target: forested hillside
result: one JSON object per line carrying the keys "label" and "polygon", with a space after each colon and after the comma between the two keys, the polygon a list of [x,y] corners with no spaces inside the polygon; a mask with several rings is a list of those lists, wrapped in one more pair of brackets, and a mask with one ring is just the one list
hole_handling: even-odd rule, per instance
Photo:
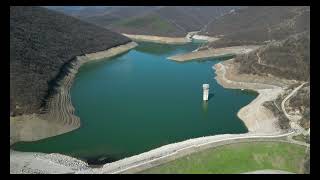
{"label": "forested hillside", "polygon": [[61,73],[62,67],[70,61],[76,56],[108,49],[131,41],[130,39],[119,34],[89,23],[83,22],[75,18],[41,7],[34,7],[30,6],[26,7],[21,6],[17,7],[11,6],[10,9],[10,109],[11,115],[15,115],[33,113],[39,112],[40,107],[42,106],[49,92],[54,84],[54,79]]}

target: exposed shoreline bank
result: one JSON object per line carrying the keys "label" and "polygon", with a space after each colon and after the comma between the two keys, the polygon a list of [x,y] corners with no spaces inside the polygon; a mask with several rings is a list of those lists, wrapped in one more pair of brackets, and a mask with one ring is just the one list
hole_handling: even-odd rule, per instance
{"label": "exposed shoreline bank", "polygon": [[255,91],[259,93],[256,99],[255,99],[247,105],[243,107],[238,111],[237,115],[245,124],[250,132],[269,133],[281,132],[281,129],[277,125],[277,119],[272,112],[263,106],[263,102],[275,100],[284,90],[289,84],[293,83],[292,81],[280,79],[264,79],[258,76],[238,74],[233,66],[233,59],[230,60],[216,64],[213,68],[215,69],[216,77],[217,82],[225,88],[238,89],[247,89]]}
{"label": "exposed shoreline bank", "polygon": [[186,44],[192,42],[193,38],[195,40],[199,40],[209,42],[215,41],[219,39],[219,38],[207,36],[199,35],[196,33],[199,31],[195,31],[191,32],[187,32],[189,33],[184,37],[172,37],[160,36],[152,35],[134,34],[130,34],[122,33],[122,35],[137,41],[150,42],[162,44],[170,44],[174,45],[174,44],[178,45],[181,44]]}
{"label": "exposed shoreline bank", "polygon": [[142,35],[124,34],[123,32],[123,35],[133,40],[140,41],[151,42],[155,43],[168,44],[185,44],[191,42],[191,40],[186,37],[170,37],[158,36],[146,35]]}
{"label": "exposed shoreline bank", "polygon": [[220,39],[220,38],[208,36],[195,34],[195,35],[192,36],[192,39],[198,40],[202,40],[210,42],[212,42]]}
{"label": "exposed shoreline bank", "polygon": [[70,92],[69,92],[73,82],[75,76],[81,66],[86,63],[102,59],[103,58],[109,58],[116,55],[123,53],[137,46],[136,42],[129,42],[129,43],[111,48],[104,51],[94,53],[86,54],[82,56],[78,56],[68,64],[68,72],[62,79],[57,82],[58,86],[56,89],[57,93],[48,99],[47,106],[45,113],[41,114],[22,115],[20,116],[10,117],[10,146],[16,142],[21,141],[33,141],[66,133],[76,129],[80,127],[80,119],[74,113],[74,108],[71,101]]}
{"label": "exposed shoreline bank", "polygon": [[168,57],[168,59],[176,61],[187,61],[197,59],[212,58],[225,56],[230,55],[235,55],[244,54],[257,49],[261,46],[251,45],[253,46],[233,46],[222,48],[212,49],[196,51],[182,54],[180,54]]}

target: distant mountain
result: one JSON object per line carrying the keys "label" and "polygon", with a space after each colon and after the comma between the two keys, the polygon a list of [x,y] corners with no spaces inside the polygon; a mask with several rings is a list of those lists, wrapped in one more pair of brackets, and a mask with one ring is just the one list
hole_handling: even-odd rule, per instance
{"label": "distant mountain", "polygon": [[133,34],[153,35],[173,37],[179,36],[180,37],[185,36],[188,32],[193,31],[198,31],[213,19],[238,7],[225,6],[227,7],[219,6],[204,6],[200,7],[194,6],[168,6],[166,7],[159,7],[148,13],[130,18],[125,19],[117,22],[108,27],[115,31],[124,33]]}
{"label": "distant mountain", "polygon": [[106,10],[104,14],[93,13],[92,12],[90,16],[85,16],[81,14],[77,17],[85,21],[104,27],[108,28],[108,24],[109,25],[116,22],[130,18],[143,15],[155,10],[161,7],[153,6],[129,6],[131,7],[125,6],[113,6]]}
{"label": "distant mountain", "polygon": [[231,10],[239,8],[235,6],[111,6],[107,7],[101,8],[93,7],[85,7],[81,8],[77,7],[71,8],[56,7],[50,8],[76,17],[82,20],[104,27],[108,28],[121,33],[164,36],[174,37],[178,36],[181,37],[186,35],[189,31],[198,31],[215,18],[229,12]]}
{"label": "distant mountain", "polygon": [[85,17],[89,15],[95,15],[106,12],[106,11],[112,7],[108,6],[43,6],[46,8],[60,12],[71,16],[80,16]]}
{"label": "distant mountain", "polygon": [[40,7],[35,7],[11,6],[10,9],[10,111],[12,115],[26,114],[38,112],[48,93],[54,84],[53,80],[59,75],[62,68],[65,65],[76,56],[108,49],[131,41],[131,40],[117,33],[108,30],[63,14]]}
{"label": "distant mountain", "polygon": [[211,22],[207,27],[202,30],[200,34],[212,36],[220,36],[221,40],[214,42],[209,45],[212,47],[218,47],[239,45],[248,44],[262,44],[272,40],[282,40],[293,34],[299,33],[310,30],[310,7],[306,7],[296,6],[292,7],[284,6],[259,6],[257,7],[252,6],[235,10]]}
{"label": "distant mountain", "polygon": [[105,27],[110,24],[117,21],[147,13],[156,9],[160,7],[156,6],[45,6],[46,8],[54,10],[72,16],[76,17],[80,19],[100,26]]}

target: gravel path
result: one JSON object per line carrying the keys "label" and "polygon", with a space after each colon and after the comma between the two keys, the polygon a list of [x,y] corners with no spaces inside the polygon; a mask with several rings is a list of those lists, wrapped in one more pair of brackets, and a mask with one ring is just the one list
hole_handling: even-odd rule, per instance
{"label": "gravel path", "polygon": [[299,89],[303,87],[303,85],[307,83],[308,82],[306,82],[302,83],[300,86],[296,87],[289,95],[286,96],[288,97],[284,98],[281,104],[281,107],[286,117],[292,121],[296,121],[300,119],[302,117],[300,116],[296,116],[290,115],[286,112],[285,105],[286,101],[292,97]]}
{"label": "gravel path", "polygon": [[[298,120],[302,118],[300,115],[291,115],[286,112],[285,105],[286,101],[290,99],[297,91],[303,87],[303,85],[307,83],[308,82],[305,82],[303,83],[297,87],[289,94],[285,97],[281,103],[281,106],[282,110],[287,118],[290,120],[290,126],[294,131],[295,129],[296,135],[298,134],[309,135],[310,133],[310,128],[309,131],[305,130],[299,123]],[[293,141],[292,136],[290,136],[290,137]]]}

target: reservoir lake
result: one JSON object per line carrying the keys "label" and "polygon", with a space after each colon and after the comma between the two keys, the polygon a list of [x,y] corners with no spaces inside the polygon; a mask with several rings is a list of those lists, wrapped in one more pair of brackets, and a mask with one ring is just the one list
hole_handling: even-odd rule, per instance
{"label": "reservoir lake", "polygon": [[[82,66],[77,74],[71,89],[71,97],[76,115],[80,117],[81,127],[75,131],[33,142],[21,142],[14,144],[11,148],[15,150],[31,152],[59,153],[69,155],[86,161],[90,164],[101,164],[114,161],[144,152],[168,144],[198,137],[221,134],[233,134],[244,133],[248,131],[244,124],[237,116],[237,112],[244,106],[248,104],[257,96],[255,92],[227,89],[219,85],[214,78],[215,76],[213,65],[229,58],[209,58],[202,60],[195,60],[182,63],[168,60],[167,57],[181,53],[190,52],[198,48],[201,43],[195,42],[183,45],[167,45],[152,43],[138,42],[138,46],[128,52],[109,59],[88,63]],[[203,86],[204,82],[210,84],[208,103],[202,100]]]}

